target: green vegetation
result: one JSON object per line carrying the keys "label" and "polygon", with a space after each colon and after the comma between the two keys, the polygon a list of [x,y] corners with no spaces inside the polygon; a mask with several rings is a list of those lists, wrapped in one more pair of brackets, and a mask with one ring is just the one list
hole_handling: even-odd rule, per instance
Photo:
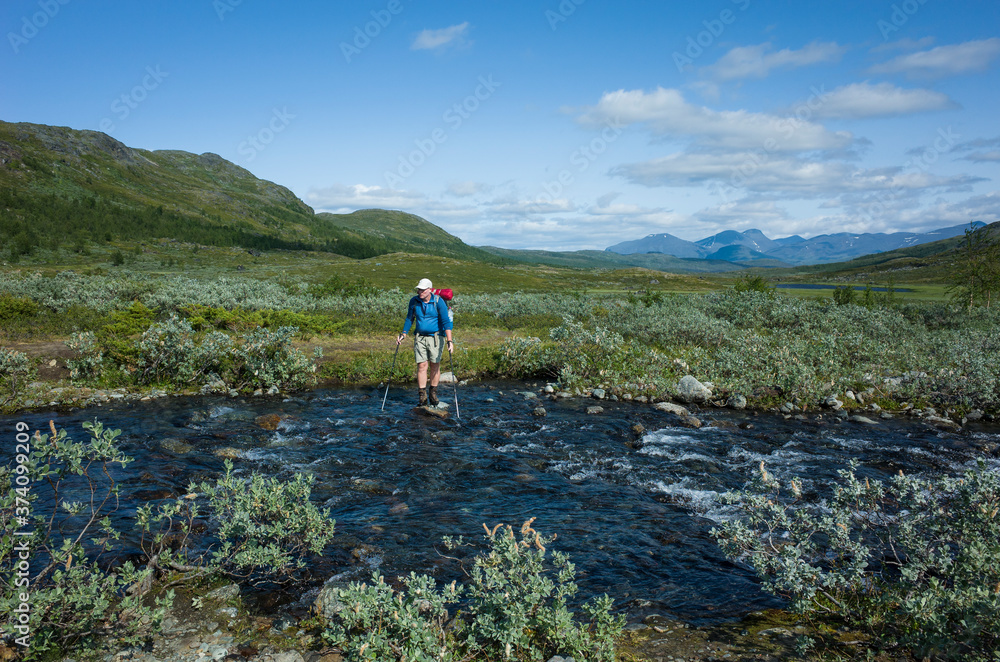
{"label": "green vegetation", "polygon": [[[579,624],[566,604],[577,592],[574,567],[565,555],[553,551],[551,563],[547,558],[547,545],[553,541],[532,529],[533,518],[522,525],[519,539],[511,527],[485,527],[489,549],[475,557],[468,585],[452,584],[438,590],[432,577],[413,574],[398,580],[405,590],[394,591],[377,572],[371,585],[357,582],[337,592],[324,638],[343,649],[352,659],[376,661],[391,660],[546,660],[558,653],[596,662],[616,660],[614,641],[623,633],[624,616],[611,617],[612,601],[606,595],[582,607],[588,622]],[[448,605],[462,602],[464,612],[453,626],[446,627],[449,618]],[[446,541],[451,549],[466,544],[459,539]]]}
{"label": "green vegetation", "polygon": [[[12,639],[31,636],[24,660],[54,659],[57,655],[94,656],[105,646],[141,646],[159,627],[175,596],[167,587],[225,577],[246,585],[307,581],[307,559],[324,553],[333,541],[335,521],[311,502],[312,478],[297,474],[289,480],[235,474],[228,460],[221,478],[190,484],[187,495],[137,507],[134,522],[146,567],[138,568],[130,562],[109,569],[96,561],[103,553],[123,554],[122,534],[109,519],[120,507],[117,482],[132,460],[120,452],[118,432],[97,422],[83,425],[90,433],[89,443],[73,442],[64,430],[30,436],[26,424],[17,426],[24,440],[21,454],[0,470],[0,567],[9,579],[0,589],[0,630]],[[567,605],[577,592],[573,566],[565,555],[545,549],[551,541],[531,528],[531,519],[522,526],[519,539],[509,527],[488,529],[489,549],[474,558],[469,586],[452,585],[439,591],[431,577],[413,575],[399,580],[406,590],[396,591],[376,575],[373,584],[325,588],[318,603],[326,605],[313,627],[358,660],[436,659],[445,660],[543,660],[558,652],[596,661],[615,660],[614,639],[622,634],[624,618],[610,615],[612,604],[606,596],[583,606],[586,622],[579,622]],[[30,536],[15,536],[15,532],[30,529],[14,515],[32,512]],[[450,625],[446,605],[460,602],[463,610]],[[31,594],[23,600],[14,579],[24,577]],[[34,564],[20,563],[22,549],[31,549]],[[446,541],[453,549],[464,544],[461,539]]]}
{"label": "green vegetation", "polygon": [[970,311],[975,305],[982,305],[989,308],[994,297],[1000,289],[1000,239],[995,234],[991,235],[989,226],[985,226],[972,230],[967,230],[960,249],[951,292],[954,300],[967,306]]}
{"label": "green vegetation", "polygon": [[[69,439],[65,430],[32,437],[25,423],[17,424],[18,454],[0,469],[0,568],[6,578],[0,591],[0,628],[17,645],[17,638],[30,636],[29,659],[51,658],[58,652],[74,650],[84,654],[95,650],[103,635],[127,645],[137,644],[158,628],[173,598],[172,591],[159,591],[152,600],[144,601],[145,592],[137,589],[151,581],[152,569],[139,569],[129,561],[113,571],[99,565],[95,559],[118,546],[121,533],[112,526],[109,517],[118,506],[115,464],[124,469],[133,460],[121,453],[116,441],[121,431],[105,429],[99,422],[84,425],[91,437],[86,444]],[[24,562],[23,551],[30,550],[33,563]],[[27,526],[17,519],[31,513]],[[30,586],[28,603],[21,598]]]}
{"label": "green vegetation", "polygon": [[114,341],[107,338],[113,335],[110,324],[102,329],[105,342],[101,343],[93,332],[75,333],[67,344],[80,355],[68,362],[72,378],[78,382],[112,385],[148,385],[184,388],[194,384],[204,385],[213,391],[249,391],[274,387],[283,390],[297,390],[314,383],[315,365],[299,350],[291,346],[291,338],[298,330],[294,327],[280,327],[274,330],[257,327],[234,337],[219,331],[197,334],[189,321],[172,314],[167,320],[150,325],[137,340]]}
{"label": "green vegetation", "polygon": [[[1000,401],[1000,345],[997,340],[998,308],[961,309],[942,303],[902,303],[893,291],[838,289],[831,298],[799,298],[778,294],[758,277],[746,276],[729,289],[698,295],[670,295],[654,289],[615,294],[462,294],[454,302],[460,343],[455,358],[465,377],[547,377],[570,389],[603,388],[613,394],[670,398],[685,373],[713,383],[717,400],[740,394],[760,408],[789,402],[818,408],[826,397],[850,390],[881,406],[931,405],[962,412],[973,409],[996,410]],[[316,367],[296,344],[323,348],[336,354],[336,363],[324,365],[319,376],[353,382],[372,382],[389,377],[390,338],[399,330],[408,292],[376,290],[367,279],[325,278],[318,283],[288,276],[272,282],[241,278],[201,280],[183,276],[156,277],[131,274],[87,276],[66,272],[48,278],[33,274],[0,282],[7,318],[8,328],[40,329],[59,318],[76,354],[69,362],[75,381],[96,385],[252,390],[259,388],[299,389],[311,383]],[[464,345],[462,337],[490,337],[486,344]],[[410,379],[408,367],[400,365],[392,380]],[[384,354],[376,350],[385,337]],[[340,346],[357,346],[345,354]]]}
{"label": "green vegetation", "polygon": [[0,411],[5,411],[13,408],[25,394],[28,385],[34,378],[37,372],[25,353],[6,348],[0,347]]}
{"label": "green vegetation", "polygon": [[[738,505],[739,516],[712,532],[731,559],[745,561],[754,567],[769,592],[789,599],[795,611],[824,618],[822,643],[834,647],[837,621],[874,636],[867,644],[873,654],[903,644],[920,658],[995,661],[1000,644],[1000,567],[995,563],[1000,550],[1000,478],[981,463],[961,476],[927,480],[901,474],[887,484],[857,477],[857,467],[841,472],[841,480],[828,501],[806,500],[800,479],[779,482],[763,465],[746,491],[725,495],[724,501]],[[801,647],[808,649],[819,642],[803,639]]]}
{"label": "green vegetation", "polygon": [[[359,259],[408,250],[492,262],[505,261],[466,244],[422,219],[400,212],[366,210],[349,215],[317,214],[285,188],[256,178],[249,172],[213,154],[197,155],[179,151],[151,151],[132,149],[101,133],[40,125],[0,123],[0,143],[5,155],[0,176],[0,252],[13,263],[40,252],[66,250],[82,255],[109,244],[162,238],[205,246],[238,247],[257,252],[276,249],[321,251]],[[117,268],[129,260],[119,246],[111,248],[110,263]]]}

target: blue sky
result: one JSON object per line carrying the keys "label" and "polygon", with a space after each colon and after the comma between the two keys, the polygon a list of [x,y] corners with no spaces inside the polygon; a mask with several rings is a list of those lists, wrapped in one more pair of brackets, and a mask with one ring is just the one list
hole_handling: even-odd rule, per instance
{"label": "blue sky", "polygon": [[317,210],[341,212],[376,206],[416,213],[474,245],[561,250],[594,249],[664,231],[692,241],[724,230],[758,228],[771,237],[849,232],[923,231],[977,220],[1000,221],[1000,3],[930,0],[821,2],[737,0],[685,3],[584,0],[449,2],[382,0],[346,3],[239,0],[113,1],[91,0],[6,0],[0,8],[0,119],[105,131],[130,147],[217,153],[261,177],[286,186]]}

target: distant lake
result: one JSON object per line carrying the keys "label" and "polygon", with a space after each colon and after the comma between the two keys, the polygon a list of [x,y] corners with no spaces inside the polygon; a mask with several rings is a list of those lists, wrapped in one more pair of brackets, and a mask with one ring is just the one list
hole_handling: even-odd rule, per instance
{"label": "distant lake", "polygon": [[[819,284],[777,284],[774,288],[783,289],[787,289],[832,290],[839,286]],[[913,289],[897,287],[892,290],[896,292],[912,292]],[[871,287],[871,290],[877,292],[886,292],[888,288],[882,287]],[[867,287],[859,286],[853,286],[853,290],[864,291]]]}

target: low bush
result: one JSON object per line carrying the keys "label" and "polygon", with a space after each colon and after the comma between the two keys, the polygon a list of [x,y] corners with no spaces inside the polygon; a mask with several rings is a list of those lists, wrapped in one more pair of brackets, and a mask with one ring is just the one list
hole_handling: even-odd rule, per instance
{"label": "low bush", "polygon": [[[165,592],[147,602],[143,591],[135,590],[149,579],[150,569],[139,569],[127,562],[113,571],[100,566],[93,559],[112,548],[121,535],[108,520],[118,505],[114,466],[126,467],[132,460],[121,453],[116,441],[121,431],[105,429],[99,422],[83,426],[91,434],[88,443],[74,442],[64,430],[29,437],[25,423],[18,424],[18,463],[0,469],[0,568],[7,579],[0,586],[0,626],[10,641],[27,644],[30,635],[30,648],[23,648],[28,659],[40,659],[61,651],[92,652],[106,636],[126,646],[137,644],[158,628],[174,594]],[[30,561],[24,558],[23,551],[30,550]],[[25,603],[23,587],[30,587]]]}
{"label": "low bush", "polygon": [[36,378],[36,371],[30,358],[26,354],[8,348],[0,347],[0,411],[6,411],[8,407],[18,402],[24,395],[29,385]]}
{"label": "low bush", "polygon": [[858,477],[856,465],[844,471],[828,502],[805,501],[801,481],[792,478],[783,484],[763,467],[745,491],[724,495],[723,501],[737,505],[739,516],[711,533],[730,558],[747,562],[758,572],[767,591],[790,600],[793,610],[838,618],[850,626],[870,632],[873,647],[909,646],[920,658],[995,661],[1000,650],[1000,567],[996,563],[1000,550],[1000,477],[981,462],[961,476],[924,479],[900,474],[888,484]]}
{"label": "low bush", "polygon": [[281,327],[274,330],[257,328],[234,338],[220,331],[198,334],[188,321],[173,314],[167,320],[150,325],[137,340],[111,340],[109,345],[102,344],[93,332],[75,333],[66,344],[80,355],[68,361],[72,379],[85,382],[116,381],[139,385],[165,385],[179,387],[222,380],[227,388],[241,390],[276,387],[286,390],[300,389],[314,382],[316,366],[304,353],[290,344],[297,331],[296,327]]}
{"label": "low bush", "polygon": [[21,319],[29,319],[35,317],[39,311],[39,307],[36,302],[29,298],[23,297],[16,297],[9,294],[0,294],[0,324],[5,326]]}
{"label": "low bush", "polygon": [[[399,578],[401,590],[394,590],[376,572],[372,584],[356,583],[338,591],[338,605],[324,633],[325,640],[344,649],[353,659],[377,661],[392,660],[546,660],[558,654],[595,662],[616,660],[614,641],[624,631],[624,617],[611,615],[612,602],[606,595],[582,606],[585,619],[580,622],[567,604],[577,593],[574,568],[565,555],[554,551],[548,559],[547,545],[553,541],[532,529],[533,518],[523,524],[517,536],[512,528],[499,525],[485,531],[488,549],[475,557],[468,585],[451,584],[439,590],[431,577],[414,575]],[[457,615],[453,625],[445,626],[449,621],[448,605],[462,603],[464,612]],[[451,549],[466,544],[460,539],[445,541]]]}
{"label": "low bush", "polygon": [[[265,477],[255,472],[245,478],[235,475],[232,461],[225,460],[225,474],[214,482],[191,483],[188,494],[176,499],[137,508],[136,525],[142,534],[140,544],[155,568],[191,572],[194,576],[223,575],[250,584],[283,584],[298,578],[306,567],[306,559],[311,555],[320,555],[333,538],[335,523],[328,511],[317,508],[310,500],[314,477],[298,474],[287,480]],[[202,516],[201,507],[203,501],[210,517],[212,542],[205,544],[203,534],[196,546],[193,523]]]}

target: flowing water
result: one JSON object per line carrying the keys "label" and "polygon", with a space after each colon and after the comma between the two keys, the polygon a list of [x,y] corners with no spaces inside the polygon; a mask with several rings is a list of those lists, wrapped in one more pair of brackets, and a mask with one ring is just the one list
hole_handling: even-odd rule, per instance
{"label": "flowing water", "polygon": [[[874,426],[827,420],[796,421],[770,415],[714,410],[699,413],[706,425],[700,429],[675,427],[679,419],[639,404],[602,402],[603,414],[585,413],[595,400],[540,400],[527,398],[528,383],[492,383],[459,388],[461,420],[428,417],[412,410],[413,389],[392,389],[384,411],[380,411],[383,392],[372,389],[316,390],[285,399],[203,397],[173,398],[63,412],[40,412],[0,420],[3,430],[22,420],[44,431],[52,418],[76,440],[87,439],[79,424],[97,418],[109,427],[122,429],[123,450],[137,461],[117,474],[122,484],[119,528],[127,530],[136,504],[186,493],[190,480],[215,479],[223,470],[222,448],[232,455],[238,472],[288,477],[300,471],[316,476],[312,497],[337,520],[338,537],[322,573],[367,580],[374,568],[389,577],[413,570],[446,580],[461,579],[461,568],[440,543],[445,535],[481,540],[482,524],[519,524],[532,516],[539,532],[559,535],[552,547],[567,553],[576,565],[582,597],[607,592],[625,609],[664,612],[695,622],[732,618],[780,603],[761,591],[751,570],[727,561],[710,538],[711,527],[731,514],[714,497],[743,485],[762,460],[778,478],[803,477],[806,491],[822,495],[852,458],[861,464],[861,475],[884,479],[900,470],[931,475],[958,471],[984,456],[1000,472],[1000,429],[986,427],[945,434],[917,421],[896,419]],[[257,422],[258,416],[280,414],[282,422],[271,432]],[[540,403],[548,412],[543,418],[531,414]],[[443,386],[443,396],[451,400],[451,387]]]}

